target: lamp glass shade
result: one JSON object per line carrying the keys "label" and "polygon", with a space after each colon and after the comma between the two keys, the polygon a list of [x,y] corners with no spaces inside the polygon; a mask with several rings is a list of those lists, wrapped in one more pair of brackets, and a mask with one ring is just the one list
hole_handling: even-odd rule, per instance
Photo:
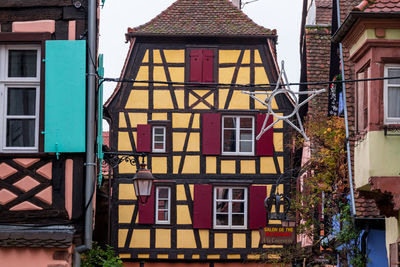
{"label": "lamp glass shade", "polygon": [[153,182],[154,178],[150,171],[143,166],[141,165],[140,169],[138,171],[135,175],[133,179],[133,182],[136,196],[143,204],[147,202],[147,200],[151,194]]}

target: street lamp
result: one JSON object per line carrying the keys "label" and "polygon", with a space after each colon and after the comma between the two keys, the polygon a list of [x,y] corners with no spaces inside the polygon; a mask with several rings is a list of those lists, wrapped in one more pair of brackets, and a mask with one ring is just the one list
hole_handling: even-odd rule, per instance
{"label": "street lamp", "polygon": [[[137,198],[142,204],[146,204],[148,199],[151,194],[153,182],[155,179],[152,174],[151,171],[146,168],[146,164],[144,163],[144,159],[146,155],[143,153],[134,153],[120,152],[122,153],[114,152],[104,152],[104,160],[111,166],[114,171],[119,164],[123,162],[128,163],[133,166],[139,167],[132,180],[134,185],[135,194]],[[142,163],[139,162],[139,157],[142,157]]]}
{"label": "street lamp", "polygon": [[142,204],[146,204],[148,199],[151,194],[151,192],[154,179],[155,180],[150,170],[147,169],[145,163],[140,163],[140,167],[133,178],[133,182],[136,196],[137,198]]}

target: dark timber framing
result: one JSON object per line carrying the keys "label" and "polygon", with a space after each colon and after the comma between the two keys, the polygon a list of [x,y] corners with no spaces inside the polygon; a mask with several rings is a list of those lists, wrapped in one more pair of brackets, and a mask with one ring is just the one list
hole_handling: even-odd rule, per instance
{"label": "dark timber framing", "polygon": [[[112,100],[106,107],[106,114],[110,115],[111,126],[110,130],[111,150],[118,151],[118,136],[120,132],[128,133],[131,149],[135,152],[134,134],[138,129],[132,126],[129,118],[129,114],[142,113],[147,114],[148,123],[152,125],[169,125],[172,129],[166,131],[167,135],[167,153],[150,153],[148,157],[148,168],[152,169],[152,159],[156,157],[165,157],[167,161],[167,173],[155,175],[159,181],[172,181],[171,186],[174,191],[177,186],[183,186],[186,200],[176,200],[173,206],[186,205],[189,210],[190,218],[193,223],[193,202],[190,186],[195,184],[228,185],[234,186],[238,185],[247,187],[253,184],[273,186],[281,173],[278,157],[283,157],[284,171],[290,166],[290,151],[286,145],[289,141],[288,127],[284,125],[282,129],[274,129],[274,133],[283,135],[283,151],[273,151],[273,160],[276,174],[262,174],[261,170],[260,156],[234,156],[216,155],[216,174],[208,174],[206,170],[206,156],[201,153],[201,132],[202,122],[199,118],[199,128],[194,128],[195,117],[204,113],[215,112],[232,115],[247,115],[254,116],[254,122],[258,113],[265,113],[267,110],[258,110],[253,99],[249,98],[249,110],[234,110],[229,108],[232,100],[233,94],[246,88],[235,86],[229,86],[226,99],[221,103],[219,88],[214,86],[178,86],[170,85],[160,86],[152,84],[134,87],[135,90],[148,90],[149,110],[130,108],[125,108],[129,95],[133,88],[131,83],[122,83]],[[136,200],[121,200],[114,198],[112,202],[111,229],[112,240],[111,244],[117,249],[117,253],[129,255],[133,258],[127,261],[140,261],[137,254],[149,254],[149,261],[179,261],[177,254],[184,255],[184,261],[199,261],[192,258],[192,254],[198,254],[200,261],[212,261],[206,255],[215,254],[221,255],[219,261],[235,261],[242,262],[247,259],[247,255],[263,252],[273,252],[273,249],[251,248],[252,230],[209,229],[209,245],[207,249],[202,247],[199,229],[193,229],[193,224],[178,224],[173,219],[169,225],[154,225],[137,224],[138,210],[138,204]],[[137,37],[126,66],[122,78],[133,79],[137,76],[140,66],[147,66],[149,70],[149,80],[153,80],[154,67],[163,67],[168,82],[172,81],[169,67],[184,67],[185,82],[189,81],[190,74],[189,59],[190,49],[214,49],[214,79],[218,81],[219,70],[223,68],[235,68],[231,82],[236,83],[240,67],[250,67],[250,73],[249,82],[255,84],[255,67],[264,67],[269,81],[274,83],[278,76],[272,54],[263,38],[170,38],[159,38]],[[150,248],[130,248],[133,229],[148,229],[150,233]],[[196,248],[192,249],[177,248],[177,232],[181,229],[189,229],[193,230]],[[155,89],[169,91],[172,103],[172,109],[154,109],[154,94]],[[155,248],[155,229],[171,229],[171,241],[170,248]],[[186,156],[200,156],[200,169],[197,174],[182,174]],[[118,196],[120,185],[131,184],[132,174],[122,174],[118,171],[114,175],[113,196]],[[118,223],[118,209],[119,205],[135,205],[130,223]],[[240,51],[239,57],[236,63],[219,63],[219,50],[236,50]],[[167,61],[164,50],[185,50],[185,63],[171,63]],[[184,113],[189,116],[188,128],[172,128],[172,122],[173,114]],[[278,109],[273,111],[289,114],[293,108],[290,101],[283,96],[278,96],[277,101]],[[185,133],[182,151],[173,151],[172,142],[173,133]],[[255,160],[255,174],[241,174],[241,160]],[[193,133],[200,134],[200,151],[188,151],[189,139]],[[232,159],[235,163],[235,174],[221,174],[221,162]],[[246,248],[233,248],[233,233],[241,233],[245,235]],[[214,247],[215,234],[227,233],[227,247],[222,249]],[[118,247],[118,229],[127,229],[127,237],[122,247]],[[168,115],[166,121],[157,121],[152,118],[153,113],[164,113]],[[154,63],[154,49],[159,49],[162,63]],[[174,156],[180,156],[179,165],[175,174],[172,166]],[[119,127],[119,115],[122,112],[126,121],[126,127]],[[183,103],[179,103],[176,94],[177,90],[184,90]],[[250,50],[250,61],[244,65],[243,61],[245,50]],[[262,63],[255,63],[255,50],[259,51]],[[230,254],[240,254],[240,259],[233,260],[226,257]],[[274,88],[252,87],[252,91],[272,90]],[[168,254],[168,259],[157,259],[157,254]],[[148,51],[148,62],[141,63],[146,51]],[[285,184],[284,191],[288,194],[290,186]],[[189,103],[189,95],[193,98],[195,102]],[[197,108],[200,104],[204,104],[206,108]],[[171,215],[178,216],[176,209]],[[201,89],[202,95],[198,94]]]}

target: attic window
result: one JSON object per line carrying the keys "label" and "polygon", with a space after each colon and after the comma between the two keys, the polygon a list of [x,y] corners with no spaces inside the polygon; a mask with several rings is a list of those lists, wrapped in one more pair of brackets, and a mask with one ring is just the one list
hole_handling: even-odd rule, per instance
{"label": "attic window", "polygon": [[190,53],[190,82],[209,83],[214,83],[214,50],[208,49],[192,49]]}

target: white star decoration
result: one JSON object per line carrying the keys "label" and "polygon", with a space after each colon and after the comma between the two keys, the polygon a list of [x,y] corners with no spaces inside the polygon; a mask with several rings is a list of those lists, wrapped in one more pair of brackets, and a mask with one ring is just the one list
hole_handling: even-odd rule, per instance
{"label": "white star decoration", "polygon": [[[310,140],[305,133],[299,113],[299,109],[305,104],[318,95],[326,91],[325,89],[321,89],[316,91],[307,91],[295,92],[291,90],[288,81],[284,67],[284,61],[282,61],[281,69],[275,89],[271,91],[261,92],[255,92],[243,91],[243,93],[248,94],[252,98],[267,107],[268,112],[264,121],[261,129],[256,138],[258,141],[262,135],[270,129],[277,123],[282,120],[286,122],[303,136],[306,141]],[[284,94],[291,95],[294,102],[294,108],[292,112],[286,116],[282,116],[275,113],[272,108],[273,99],[280,94]],[[307,99],[306,99],[300,103],[297,95],[309,95]],[[274,121],[274,122],[267,126],[268,119],[270,115],[278,119]],[[298,123],[298,127],[289,119],[295,115]],[[282,74],[287,88],[280,88],[282,79]],[[267,95],[264,101],[256,97],[256,95]]]}

